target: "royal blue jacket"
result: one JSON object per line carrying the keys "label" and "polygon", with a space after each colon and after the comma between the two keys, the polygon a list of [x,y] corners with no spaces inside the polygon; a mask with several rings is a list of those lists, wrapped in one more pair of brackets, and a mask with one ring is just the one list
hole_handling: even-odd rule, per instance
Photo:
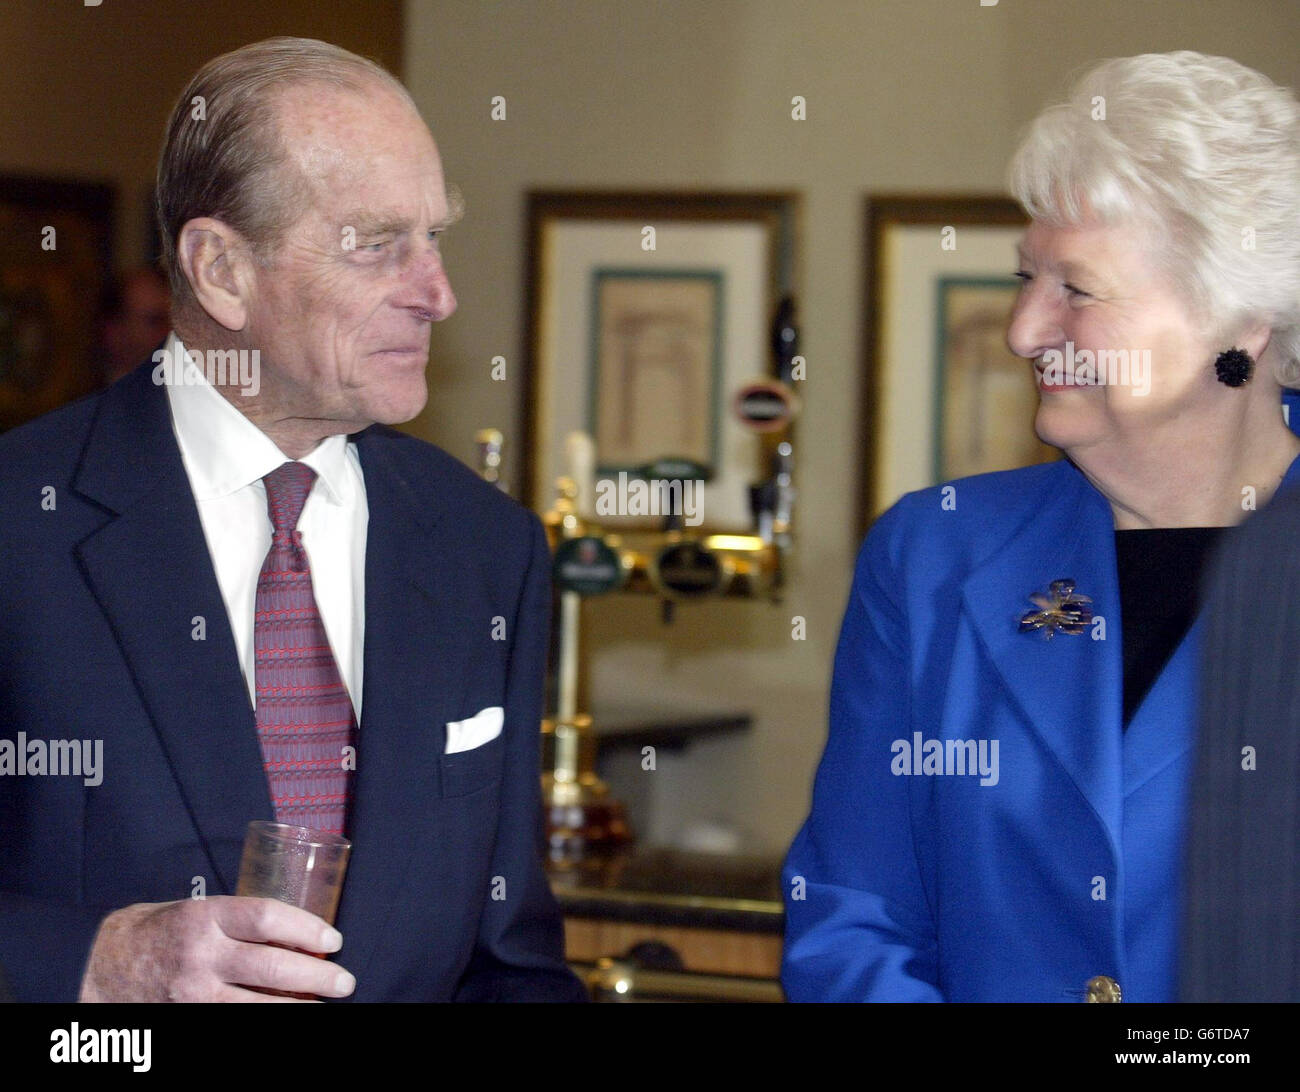
{"label": "royal blue jacket", "polygon": [[[1113,977],[1127,1002],[1174,1000],[1185,806],[1191,769],[1200,622],[1193,625],[1123,731],[1121,628],[1112,513],[1108,503],[1073,464],[1062,462],[979,476],[907,495],[875,523],[862,548],[835,659],[828,742],[816,777],[811,813],[789,852],[784,874],[788,918],[782,981],[791,1000],[1081,1002],[1093,976]],[[1081,634],[1020,632],[1020,619],[1035,607],[1029,596],[1071,578],[1097,617]],[[982,740],[987,759],[997,743],[997,779],[959,770]],[[1300,484],[1300,459],[1282,485]]]}

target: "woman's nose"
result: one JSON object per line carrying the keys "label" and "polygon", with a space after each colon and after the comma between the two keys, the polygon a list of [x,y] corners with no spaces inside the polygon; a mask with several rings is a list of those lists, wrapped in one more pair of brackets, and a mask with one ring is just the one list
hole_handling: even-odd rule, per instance
{"label": "woman's nose", "polygon": [[1038,286],[1031,282],[1023,286],[1014,306],[1006,337],[1007,345],[1014,354],[1027,359],[1034,359],[1042,355],[1044,351],[1060,344],[1063,334],[1056,310],[1044,297]]}

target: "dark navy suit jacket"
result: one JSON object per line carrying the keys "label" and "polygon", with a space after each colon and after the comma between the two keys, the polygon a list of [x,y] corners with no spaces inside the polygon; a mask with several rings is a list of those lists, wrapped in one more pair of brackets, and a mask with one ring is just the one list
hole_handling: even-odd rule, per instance
{"label": "dark navy suit jacket", "polygon": [[[19,1000],[74,1001],[95,931],[106,912],[130,904],[234,892],[244,830],[249,820],[273,817],[254,721],[221,594],[172,427],[165,389],[154,384],[147,364],[111,388],[0,437],[0,739],[103,740],[102,785],[71,776],[0,776],[0,960]],[[373,426],[356,437],[369,508],[363,696],[350,864],[337,922],[345,943],[336,959],[358,978],[354,1000],[582,999],[584,993],[562,959],[562,923],[540,863],[538,734],[549,617],[549,557],[540,521],[442,451],[387,427]],[[475,749],[447,756],[445,726],[493,705],[505,708],[502,735]]]}
{"label": "dark navy suit jacket", "polygon": [[1207,582],[1200,730],[1190,816],[1185,934],[1180,999],[1193,1002],[1300,1002],[1300,789],[1300,677],[1296,656],[1300,634],[1300,490],[1279,497],[1233,532]]}

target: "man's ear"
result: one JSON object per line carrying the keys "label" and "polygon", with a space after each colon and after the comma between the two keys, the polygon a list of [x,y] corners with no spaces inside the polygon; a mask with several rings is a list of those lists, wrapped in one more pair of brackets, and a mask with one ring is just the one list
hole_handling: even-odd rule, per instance
{"label": "man's ear", "polygon": [[181,228],[177,242],[177,259],[198,303],[212,319],[228,330],[237,331],[244,329],[248,320],[248,307],[254,280],[253,257],[251,249],[240,233],[222,221],[207,216],[188,220]]}

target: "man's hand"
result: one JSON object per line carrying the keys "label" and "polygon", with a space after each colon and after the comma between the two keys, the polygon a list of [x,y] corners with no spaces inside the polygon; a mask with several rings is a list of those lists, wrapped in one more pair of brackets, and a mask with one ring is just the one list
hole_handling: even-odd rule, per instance
{"label": "man's hand", "polygon": [[355,978],[338,965],[305,953],[339,951],[342,935],[318,917],[302,909],[265,898],[216,896],[200,900],[134,904],[107,915],[94,940],[81,988],[80,1002],[202,1002],[294,1000],[255,992],[248,986],[323,997],[345,997],[355,989]]}

